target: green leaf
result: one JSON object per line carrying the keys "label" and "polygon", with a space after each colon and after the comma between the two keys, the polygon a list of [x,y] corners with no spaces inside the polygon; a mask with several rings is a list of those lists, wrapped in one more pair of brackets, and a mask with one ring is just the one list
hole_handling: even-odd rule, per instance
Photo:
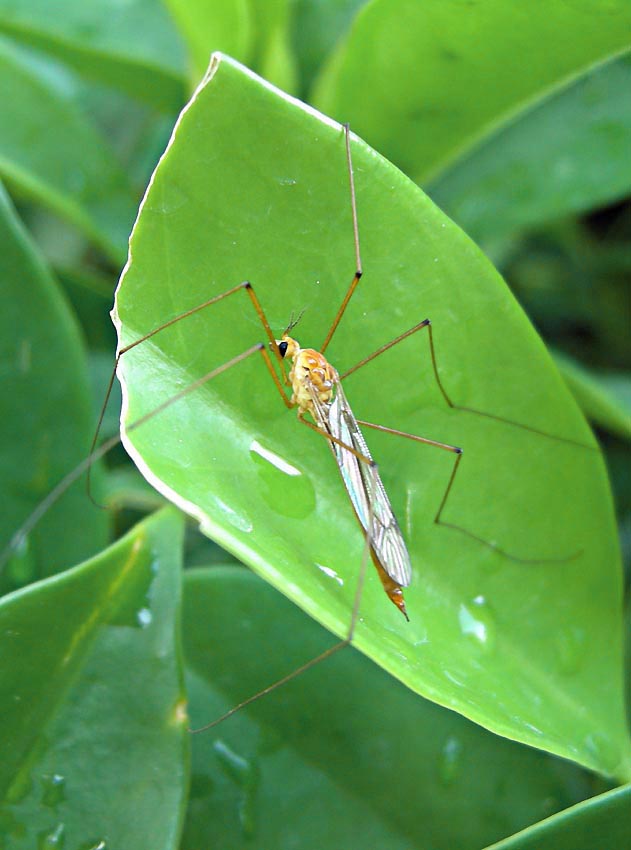
{"label": "green leaf", "polygon": [[130,186],[112,154],[75,102],[66,80],[56,82],[47,65],[37,66],[6,39],[0,37],[0,98],[3,103],[3,130],[0,136],[0,175],[20,194],[33,197],[76,225],[117,264],[124,262],[128,234],[134,217],[135,203]]}
{"label": "green leaf", "polygon": [[298,71],[292,48],[290,36],[290,23],[293,10],[293,0],[249,0],[257,36],[254,45],[254,53],[252,67],[266,79],[293,94],[298,86]]}
{"label": "green leaf", "polygon": [[[364,275],[327,353],[341,373],[427,316],[432,319],[440,378],[455,402],[553,434],[556,439],[446,405],[434,379],[424,330],[347,378],[345,389],[358,417],[465,448],[464,459],[443,519],[513,554],[512,560],[464,533],[433,523],[453,468],[452,454],[387,434],[367,434],[410,549],[415,577],[406,592],[410,623],[389,603],[370,566],[354,641],[360,649],[420,694],[457,710],[498,733],[544,748],[608,773],[627,775],[631,768],[622,699],[621,575],[605,466],[581,415],[539,338],[486,258],[411,182],[357,138],[353,147]],[[291,313],[307,308],[298,328],[303,345],[320,345],[354,274],[354,255],[343,129],[226,59],[217,56],[207,80],[180,118],[173,140],[153,178],[132,237],[131,260],[118,292],[116,310],[124,346],[163,322],[250,278],[274,330],[282,331]],[[123,357],[125,445],[149,481],[200,521],[201,528],[338,635],[346,634],[365,544],[326,444],[285,409],[258,352],[133,430],[131,424],[198,378],[266,338],[244,289],[164,331]]]}
{"label": "green leaf", "polygon": [[418,182],[425,182],[447,167],[451,161],[505,121],[593,65],[630,46],[631,5],[624,0],[580,0],[570,3],[560,0],[537,4],[492,0],[482,3],[464,3],[460,0],[374,0],[359,13],[346,41],[334,54],[316,86],[313,101],[318,108],[346,122]]}
{"label": "green leaf", "polygon": [[631,786],[621,787],[582,803],[524,831],[518,835],[494,845],[492,850],[593,850],[597,847],[624,847],[628,844],[629,828],[629,819],[631,815]]}
{"label": "green leaf", "polygon": [[348,30],[358,10],[367,3],[367,0],[296,0],[293,7],[292,40],[300,73],[302,92],[309,91],[317,74],[325,60]]}
{"label": "green leaf", "polygon": [[620,409],[631,411],[631,374],[622,372],[601,373],[599,377],[603,386],[615,400]]}
{"label": "green leaf", "polygon": [[246,62],[250,59],[253,38],[251,9],[247,0],[215,0],[211,4],[201,0],[166,0],[166,4],[178,26],[184,40],[188,48],[194,76],[197,80],[207,69],[210,53],[215,49],[219,49],[233,56],[238,60]]}
{"label": "green leaf", "polygon": [[[1,425],[0,479],[3,483],[3,497],[0,515],[0,553],[4,550],[12,534],[63,476],[86,458],[94,427],[90,390],[85,354],[74,317],[56,283],[17,217],[5,192],[0,189],[0,277],[3,282],[3,296],[0,314],[0,355],[4,404]],[[106,541],[106,515],[86,500],[84,489],[74,488],[68,492],[41,521],[3,572],[1,586],[4,591],[58,571],[100,549]]]}
{"label": "green leaf", "polygon": [[292,92],[297,86],[297,71],[290,45],[289,29],[291,4],[288,0],[223,0],[210,4],[202,0],[168,0],[168,5],[188,45],[193,64],[193,74],[196,82],[206,70],[211,52],[222,51],[254,68],[269,81]]}
{"label": "green leaf", "polygon": [[[431,846],[435,850],[476,850],[590,794],[590,779],[574,766],[492,735],[453,713],[421,700],[358,653],[346,649],[213,729],[193,737],[193,783],[181,850],[210,846],[215,848],[264,847],[282,848],[385,847],[390,849]],[[210,721],[332,645],[331,637],[274,591],[245,570],[233,567],[189,570],[184,580],[183,631],[192,722],[195,727]]]}
{"label": "green leaf", "polygon": [[175,624],[178,610],[182,521],[171,509],[148,520],[97,558],[3,599],[0,605],[0,635],[3,666],[0,681],[4,743],[0,772],[2,832],[13,850],[38,846],[97,847],[100,841],[109,847],[168,848],[176,847],[187,781],[188,744]]}
{"label": "green leaf", "polygon": [[[613,388],[608,385],[608,377],[595,374],[567,355],[555,352],[555,360],[566,382],[580,405],[586,416],[597,425],[627,439],[631,438],[631,400],[628,388],[626,403],[622,393],[616,394]],[[627,387],[631,387],[631,378],[626,381]]]}
{"label": "green leaf", "polygon": [[501,128],[451,168],[427,189],[434,200],[474,238],[498,237],[524,227],[532,227],[561,216],[594,208],[619,199],[631,190],[631,98],[626,96],[631,86],[631,57],[628,53],[618,59],[593,69]]}
{"label": "green leaf", "polygon": [[92,0],[88,3],[77,0],[66,0],[52,4],[46,0],[0,0],[0,30],[25,44],[31,45],[60,59],[86,76],[113,87],[162,109],[170,110],[179,106],[185,93],[184,51],[172,22],[162,4],[153,0]]}

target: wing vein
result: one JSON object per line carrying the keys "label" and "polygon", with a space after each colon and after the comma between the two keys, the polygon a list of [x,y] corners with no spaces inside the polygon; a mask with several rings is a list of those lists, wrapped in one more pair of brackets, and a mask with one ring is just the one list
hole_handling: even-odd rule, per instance
{"label": "wing vein", "polygon": [[[376,468],[363,461],[343,446],[330,440],[329,444],[336,460],[342,479],[358,520],[368,538],[371,549],[386,573],[402,587],[410,585],[412,572],[409,554],[384,486]],[[334,400],[328,404],[321,402],[314,387],[310,383],[308,387],[319,427],[372,461],[372,456],[339,381],[337,381]],[[372,514],[372,528],[367,527]]]}

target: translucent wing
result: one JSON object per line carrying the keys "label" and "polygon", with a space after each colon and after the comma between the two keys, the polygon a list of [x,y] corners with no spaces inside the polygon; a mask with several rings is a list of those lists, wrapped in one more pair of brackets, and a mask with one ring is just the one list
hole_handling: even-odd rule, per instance
{"label": "translucent wing", "polygon": [[[359,522],[369,536],[370,544],[377,559],[390,578],[403,588],[411,583],[411,565],[408,551],[383,484],[375,468],[362,461],[344,447],[332,442],[331,447]],[[345,444],[351,446],[364,456],[372,460],[370,452],[340,384],[337,382],[335,398],[328,406],[320,402],[316,393],[312,392],[314,407],[323,428]],[[372,531],[367,527],[372,513]]]}

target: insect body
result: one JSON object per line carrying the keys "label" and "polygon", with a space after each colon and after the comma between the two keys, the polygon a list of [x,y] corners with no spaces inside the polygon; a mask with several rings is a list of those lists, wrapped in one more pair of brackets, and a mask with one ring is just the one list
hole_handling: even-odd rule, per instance
{"label": "insect body", "polygon": [[298,406],[298,416],[307,424],[303,417],[307,412],[313,418],[319,431],[329,438],[328,442],[337,464],[358,520],[365,532],[372,559],[387,595],[408,619],[402,589],[411,583],[411,566],[409,554],[386,492],[364,438],[344,393],[338,374],[322,353],[312,349],[301,349],[299,343],[285,332],[276,344],[282,357],[291,359],[293,364],[289,376],[293,392],[291,402]]}

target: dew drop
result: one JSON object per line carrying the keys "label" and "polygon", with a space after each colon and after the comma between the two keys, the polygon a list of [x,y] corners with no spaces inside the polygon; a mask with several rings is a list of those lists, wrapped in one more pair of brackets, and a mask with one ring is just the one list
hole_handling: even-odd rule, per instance
{"label": "dew drop", "polygon": [[261,484],[261,494],[266,503],[278,513],[289,518],[304,519],[314,511],[316,502],[314,487],[309,478],[303,471],[271,450],[265,447],[255,439],[250,446],[250,457],[254,464]]}
{"label": "dew drop", "polygon": [[442,783],[447,786],[453,784],[460,774],[462,766],[462,758],[463,746],[461,741],[454,736],[449,736],[445,742],[441,751],[439,759],[439,776]]}
{"label": "dew drop", "polygon": [[254,763],[249,759],[239,754],[221,739],[214,742],[213,747],[224,773],[237,785],[242,788],[246,787],[250,784],[255,773]]}
{"label": "dew drop", "polygon": [[344,580],[336,571],[331,568],[321,564],[316,563],[316,565],[324,574],[333,579],[341,586],[345,585],[344,584]]}
{"label": "dew drop", "polygon": [[60,774],[51,774],[42,776],[42,804],[49,807],[54,808],[65,800],[65,778]]}
{"label": "dew drop", "polygon": [[456,675],[450,670],[443,670],[443,676],[450,682],[457,687],[465,687],[465,681],[460,677]]}
{"label": "dew drop", "polygon": [[240,755],[230,748],[221,738],[213,743],[213,748],[219,760],[220,765],[224,772],[237,786],[241,792],[241,798],[239,804],[239,821],[245,838],[251,838],[256,830],[255,806],[260,777],[260,771],[257,762]]}
{"label": "dew drop", "polygon": [[50,850],[50,848],[63,848],[65,844],[65,828],[63,823],[58,823],[52,830],[48,829],[40,833],[38,837],[38,850]]}
{"label": "dew drop", "polygon": [[151,623],[153,618],[150,609],[146,607],[140,608],[137,613],[137,619],[138,625],[142,628],[148,627]]}
{"label": "dew drop", "polygon": [[135,557],[133,571],[129,574],[130,592],[122,597],[118,606],[110,615],[109,624],[118,627],[146,628],[151,621],[152,616],[150,611],[152,592],[152,585],[156,576],[155,564],[149,555],[141,551],[139,547],[134,552]]}
{"label": "dew drop", "polygon": [[603,767],[607,773],[615,774],[619,759],[618,753],[614,743],[601,732],[595,732],[587,735],[584,740],[584,747],[597,764]]}
{"label": "dew drop", "polygon": [[189,721],[188,712],[188,703],[186,699],[178,699],[174,705],[171,717],[173,722],[177,726],[183,726],[188,725]]}
{"label": "dew drop", "polygon": [[[226,520],[237,529],[245,533],[250,533],[253,529],[253,525],[250,519],[241,510],[239,513],[222,500],[217,497],[216,500],[217,507],[222,511]],[[208,536],[213,537],[212,530],[205,532]],[[205,527],[201,522],[200,528],[204,533]]]}
{"label": "dew drop", "polygon": [[468,604],[461,603],[458,613],[459,624],[462,634],[474,640],[478,645],[488,650],[493,646],[495,637],[495,619],[490,607],[483,596],[478,595]]}

